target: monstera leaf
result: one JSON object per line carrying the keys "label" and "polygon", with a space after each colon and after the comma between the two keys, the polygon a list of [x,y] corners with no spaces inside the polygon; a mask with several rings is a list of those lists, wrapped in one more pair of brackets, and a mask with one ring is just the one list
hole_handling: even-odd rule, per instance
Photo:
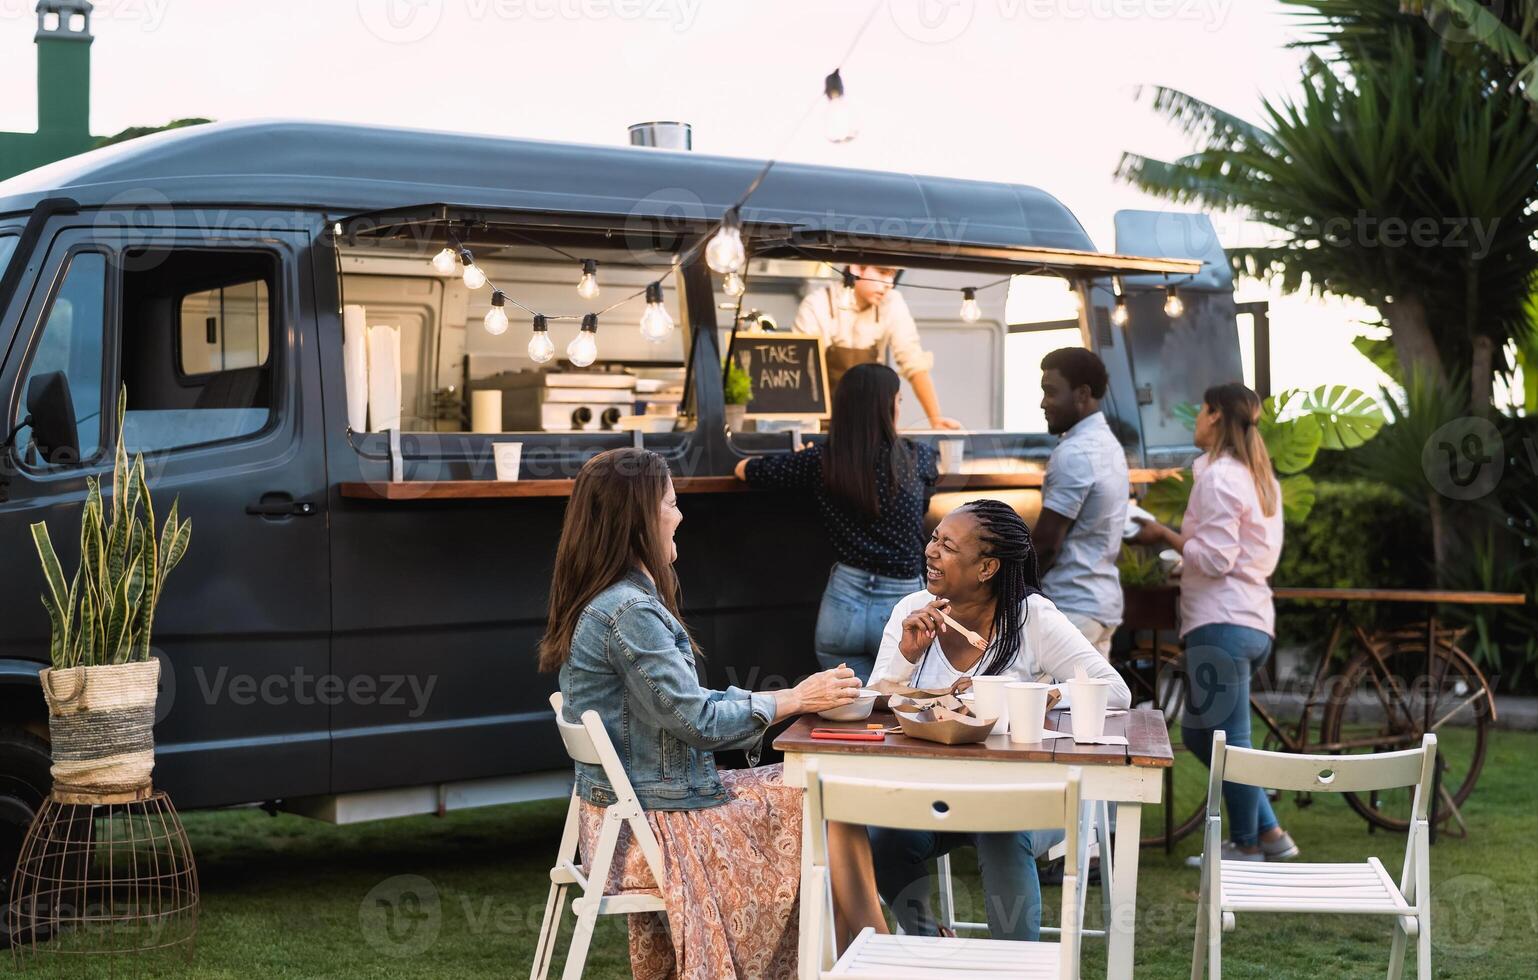
{"label": "monstera leaf", "polygon": [[1314,460],[1323,440],[1323,428],[1316,417],[1308,414],[1281,423],[1267,415],[1263,415],[1258,426],[1262,438],[1276,470],[1282,474],[1297,474],[1308,468]]}
{"label": "monstera leaf", "polygon": [[1283,477],[1280,481],[1284,520],[1288,523],[1296,524],[1306,520],[1315,503],[1317,495],[1314,480],[1305,474],[1296,474]]}
{"label": "monstera leaf", "polygon": [[1182,519],[1188,502],[1191,488],[1191,472],[1187,470],[1179,474],[1164,477],[1150,485],[1141,503],[1143,507],[1153,514],[1162,524],[1175,525]]}
{"label": "monstera leaf", "polygon": [[1321,448],[1335,450],[1355,448],[1372,439],[1383,426],[1385,419],[1376,399],[1354,388],[1337,385],[1318,387],[1304,394],[1287,407],[1311,415],[1317,419],[1322,431]]}
{"label": "monstera leaf", "polygon": [[1193,403],[1179,403],[1172,408],[1172,413],[1182,424],[1188,430],[1194,432],[1196,419],[1200,412],[1200,405]]}

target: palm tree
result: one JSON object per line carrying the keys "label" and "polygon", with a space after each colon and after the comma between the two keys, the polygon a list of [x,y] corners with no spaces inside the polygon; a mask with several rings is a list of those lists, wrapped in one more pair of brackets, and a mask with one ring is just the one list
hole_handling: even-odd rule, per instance
{"label": "palm tree", "polygon": [[1445,384],[1450,374],[1468,374],[1474,411],[1488,409],[1496,353],[1530,327],[1527,302],[1538,282],[1538,130],[1511,82],[1494,77],[1503,60],[1482,56],[1487,68],[1471,67],[1466,53],[1455,56],[1427,20],[1399,12],[1396,0],[1288,0],[1326,28],[1314,44],[1299,96],[1262,103],[1263,124],[1253,124],[1175,89],[1154,89],[1153,106],[1199,142],[1198,152],[1169,163],[1124,153],[1117,174],[1146,191],[1177,202],[1246,213],[1279,231],[1271,245],[1230,249],[1237,272],[1280,280],[1282,287],[1360,298],[1380,309],[1388,323],[1401,376],[1424,375]]}

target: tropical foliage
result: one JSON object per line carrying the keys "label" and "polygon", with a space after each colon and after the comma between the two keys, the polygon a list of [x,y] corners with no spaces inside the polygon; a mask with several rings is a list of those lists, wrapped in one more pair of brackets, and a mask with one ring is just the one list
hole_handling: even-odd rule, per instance
{"label": "tropical foliage", "polygon": [[155,611],[168,575],[185,554],[190,538],[190,521],[180,519],[176,500],[158,534],[151,495],[147,486],[142,454],[136,454],[130,466],[121,436],[127,396],[125,387],[120,393],[118,408],[118,442],[113,475],[110,519],[106,514],[98,478],[87,478],[87,497],[81,521],[79,566],[67,583],[45,522],[30,525],[47,587],[42,597],[51,623],[50,658],[54,669],[145,661],[150,658],[150,640]]}
{"label": "tropical foliage", "polygon": [[750,375],[733,360],[728,365],[724,380],[724,402],[729,405],[746,405],[752,398],[752,387]]}

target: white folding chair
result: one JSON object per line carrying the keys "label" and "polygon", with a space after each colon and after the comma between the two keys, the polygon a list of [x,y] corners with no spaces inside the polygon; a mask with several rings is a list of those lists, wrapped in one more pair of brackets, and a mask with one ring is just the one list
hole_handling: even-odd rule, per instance
{"label": "white folding chair", "polygon": [[618,756],[596,711],[584,711],[580,725],[568,722],[563,718],[563,696],[558,691],[549,698],[567,753],[575,761],[602,767],[618,799],[605,810],[602,828],[593,854],[586,855],[586,873],[578,862],[580,798],[574,788],[555,865],[549,871],[552,883],[536,949],[530,980],[545,980],[550,968],[568,889],[575,885],[582,893],[571,902],[577,919],[562,976],[564,980],[575,980],[581,976],[598,916],[658,911],[666,913],[665,904],[657,891],[605,893],[621,827],[628,824],[635,842],[640,846],[654,883],[663,881],[661,851]]}
{"label": "white folding chair", "polygon": [[[811,830],[811,869],[802,900],[817,903],[812,912],[812,945],[821,960],[820,977],[847,980],[941,980],[945,978],[973,978],[980,973],[993,980],[1072,980],[1078,976],[1078,954],[1080,769],[1068,768],[1065,782],[986,786],[914,783],[820,774],[815,760],[806,761],[807,801]],[[867,926],[840,957],[834,958],[832,898],[829,882],[826,822],[831,821],[940,832],[1007,832],[1061,824],[1067,829],[1060,942],[1052,943],[984,939],[877,935]]]}
{"label": "white folding chair", "polygon": [[[1221,933],[1234,929],[1236,912],[1277,912],[1391,916],[1394,922],[1388,975],[1391,980],[1401,978],[1408,937],[1417,937],[1419,980],[1431,978],[1430,956],[1429,807],[1436,751],[1436,735],[1427,733],[1420,748],[1372,755],[1298,755],[1227,746],[1224,731],[1214,735],[1192,975],[1193,980],[1201,980],[1204,963],[1212,980],[1221,978]],[[1400,881],[1394,882],[1376,856],[1359,863],[1268,863],[1222,860],[1220,806],[1224,780],[1249,786],[1311,792],[1361,792],[1415,786],[1411,823]]]}
{"label": "white folding chair", "polygon": [[[1102,922],[1110,923],[1111,919],[1112,871],[1110,840],[1109,805],[1106,801],[1083,801],[1082,807],[1087,813],[1081,817],[1078,861],[1087,881],[1092,848],[1100,859]],[[986,922],[957,920],[949,854],[942,854],[937,860],[939,903],[938,923],[956,932],[989,930]],[[1085,930],[1083,924],[1088,888],[1086,884],[1079,889],[1078,908],[1078,936],[1106,937],[1109,933],[1103,928]],[[1066,854],[1066,839],[1052,847],[1047,854],[1053,860]],[[1044,935],[1060,935],[1059,927],[1042,925],[1040,932]],[[1081,831],[1092,811],[1094,820],[1087,833]]]}

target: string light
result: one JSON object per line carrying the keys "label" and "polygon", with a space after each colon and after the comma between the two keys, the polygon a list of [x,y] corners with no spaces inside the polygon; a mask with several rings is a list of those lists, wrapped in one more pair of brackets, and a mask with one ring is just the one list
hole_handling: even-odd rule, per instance
{"label": "string light", "polygon": [[579,296],[585,299],[593,299],[599,296],[600,290],[596,275],[597,261],[592,259],[583,259],[582,264],[582,273],[576,288]]}
{"label": "string light", "polygon": [[839,143],[849,142],[858,135],[857,127],[839,70],[835,69],[825,80],[824,92],[827,102],[825,109],[825,135],[830,142]]}
{"label": "string light", "polygon": [[463,281],[466,287],[473,290],[483,287],[487,283],[487,278],[482,270],[475,265],[472,253],[466,248],[461,248],[459,253],[461,262],[464,266]]}
{"label": "string light", "polygon": [[1184,304],[1178,294],[1176,287],[1172,286],[1165,287],[1166,297],[1163,308],[1166,315],[1172,319],[1180,317],[1184,312]]}
{"label": "string light", "polygon": [[746,254],[741,235],[739,210],[734,207],[725,212],[721,226],[708,243],[705,254],[708,266],[718,274],[737,273],[743,269],[746,263]]}
{"label": "string light", "polygon": [[1130,321],[1130,315],[1125,294],[1117,294],[1115,298],[1115,302],[1113,310],[1111,314],[1111,322],[1117,326],[1124,326]]}
{"label": "string light", "polygon": [[435,272],[443,276],[451,276],[457,271],[457,255],[452,248],[446,246],[432,258],[432,266]]}
{"label": "string light", "polygon": [[588,313],[583,316],[580,331],[567,347],[567,356],[573,365],[580,368],[590,366],[597,358],[596,332],[597,328],[597,314]]}
{"label": "string light", "polygon": [[664,305],[662,285],[660,281],[649,284],[646,289],[646,308],[640,319],[640,332],[645,339],[653,343],[661,343],[674,331],[674,321]]}
{"label": "string light", "polygon": [[970,323],[978,322],[983,314],[976,300],[976,289],[972,287],[962,288],[962,301],[959,314],[961,320]]}
{"label": "string light", "polygon": [[725,277],[723,284],[723,290],[726,295],[733,298],[741,297],[745,292],[746,288],[744,280],[738,272],[728,272]]}
{"label": "string light", "polygon": [[505,309],[506,297],[502,290],[494,288],[492,294],[491,305],[483,320],[487,333],[494,336],[501,335],[507,331],[509,324]]}
{"label": "string light", "polygon": [[533,319],[533,332],[528,344],[527,351],[530,358],[536,363],[543,364],[551,360],[555,353],[555,347],[548,334],[548,322],[546,316],[542,314],[534,314]]}
{"label": "string light", "polygon": [[1066,284],[1071,296],[1075,311],[1082,313],[1084,307],[1083,298],[1074,280],[1068,279]]}
{"label": "string light", "polygon": [[842,310],[851,311],[855,309],[857,300],[855,288],[857,277],[850,271],[846,269],[842,274],[843,278],[840,293],[839,308]]}

